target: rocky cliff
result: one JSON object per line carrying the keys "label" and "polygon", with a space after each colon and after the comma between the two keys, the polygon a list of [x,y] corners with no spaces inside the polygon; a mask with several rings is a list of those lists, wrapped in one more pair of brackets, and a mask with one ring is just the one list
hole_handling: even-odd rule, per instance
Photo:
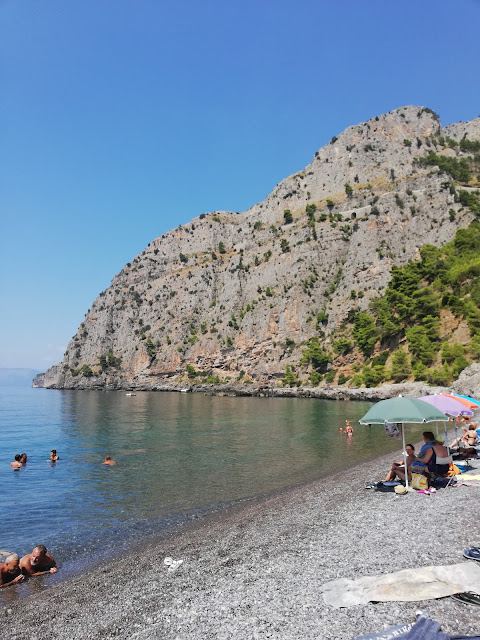
{"label": "rocky cliff", "polygon": [[[384,291],[391,277],[391,266],[418,260],[420,248],[426,244],[442,245],[451,240],[458,228],[466,228],[476,215],[456,199],[452,184],[439,167],[421,162],[433,149],[439,156],[461,160],[470,150],[447,145],[445,137],[480,141],[480,119],[442,128],[437,115],[427,108],[408,106],[350,127],[316,152],[311,163],[276,186],[267,198],[243,213],[223,211],[204,214],[154,240],[115,276],[110,287],[96,298],[68,347],[62,362],[37,378],[34,385],[52,388],[160,388],[197,379],[273,385],[285,374],[287,364],[299,366],[304,344],[315,335],[327,353],[348,318],[369,306],[370,301]],[[346,358],[337,358],[336,372],[349,371],[361,357],[355,350]]]}

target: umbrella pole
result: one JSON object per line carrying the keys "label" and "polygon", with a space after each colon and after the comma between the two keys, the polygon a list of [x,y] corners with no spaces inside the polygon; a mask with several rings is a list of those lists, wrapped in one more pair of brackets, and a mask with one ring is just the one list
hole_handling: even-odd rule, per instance
{"label": "umbrella pole", "polygon": [[403,451],[404,467],[405,471],[405,475],[406,489],[408,490],[409,485],[408,481],[408,477],[407,458],[405,444],[405,430],[403,422],[402,425],[402,433]]}

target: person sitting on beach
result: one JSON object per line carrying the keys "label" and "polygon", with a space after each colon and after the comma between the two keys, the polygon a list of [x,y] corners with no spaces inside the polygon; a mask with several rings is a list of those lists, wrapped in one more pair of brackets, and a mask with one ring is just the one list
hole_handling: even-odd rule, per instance
{"label": "person sitting on beach", "polygon": [[437,458],[441,459],[448,458],[450,454],[445,444],[445,436],[442,434],[438,434],[435,439],[434,445],[427,450],[422,460],[427,465],[424,470],[424,474],[446,475],[449,470],[449,464],[437,464]]}
{"label": "person sitting on beach", "polygon": [[26,465],[27,461],[27,455],[26,453],[22,453],[20,459],[21,464],[24,466]]}
{"label": "person sitting on beach", "polygon": [[[385,479],[385,482],[391,481],[395,480],[396,476],[405,481],[405,469],[404,460],[392,463],[392,466]],[[405,448],[406,453],[407,467],[408,475],[411,480],[411,476],[410,469],[411,465],[415,459],[414,445],[408,443]]]}
{"label": "person sitting on beach", "polygon": [[54,448],[50,453],[50,459],[48,459],[52,462],[55,462],[59,460],[59,456],[58,456],[56,451]]}
{"label": "person sitting on beach", "polygon": [[468,447],[470,448],[475,447],[478,435],[476,429],[476,423],[468,423],[467,428],[463,427],[462,428],[466,433],[456,439],[450,444],[450,448],[461,447]]}
{"label": "person sitting on beach", "polygon": [[104,462],[101,464],[112,466],[118,464],[108,455],[106,455],[105,458]]}
{"label": "person sitting on beach", "polygon": [[476,444],[478,435],[476,429],[476,425],[475,423],[471,423],[467,426],[469,426],[468,431],[467,429],[464,437],[465,441],[469,447],[474,447]]}
{"label": "person sitting on beach", "polygon": [[14,459],[15,460],[11,462],[10,465],[13,469],[18,469],[21,467],[22,467],[21,459],[21,455],[20,454],[16,454]]}
{"label": "person sitting on beach", "polygon": [[14,553],[8,555],[3,563],[0,563],[0,588],[2,588],[22,581],[24,578],[19,565],[19,556]]}
{"label": "person sitting on beach", "polygon": [[52,556],[47,551],[46,547],[43,545],[37,545],[30,554],[25,555],[20,561],[20,568],[25,576],[31,577],[49,573],[55,573],[58,571],[56,562]]}
{"label": "person sitting on beach", "polygon": [[424,443],[421,448],[419,454],[415,459],[411,465],[411,473],[424,474],[428,462],[430,458],[431,453],[428,460],[424,460],[427,453],[435,444],[435,435],[431,432],[423,432]]}

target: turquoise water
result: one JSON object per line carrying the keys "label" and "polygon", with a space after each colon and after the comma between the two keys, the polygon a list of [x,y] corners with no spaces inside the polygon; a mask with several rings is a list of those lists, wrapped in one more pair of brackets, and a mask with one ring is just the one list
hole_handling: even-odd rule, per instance
{"label": "turquoise water", "polygon": [[[134,540],[184,522],[237,501],[314,478],[400,448],[400,441],[387,439],[381,428],[367,428],[355,424],[372,404],[308,399],[221,397],[192,394],[141,392],[129,398],[124,392],[65,391],[4,387],[0,391],[0,433],[2,438],[0,477],[3,496],[0,521],[0,548],[26,553],[39,543],[45,544],[64,565],[62,572],[76,572],[93,558],[116,552]],[[27,466],[14,472],[9,465],[15,453],[28,453]],[[351,419],[355,429],[353,439],[338,435],[347,418]],[[53,466],[47,461],[51,448],[56,448],[61,460]],[[105,467],[101,463],[108,453],[119,463],[116,467]]]}

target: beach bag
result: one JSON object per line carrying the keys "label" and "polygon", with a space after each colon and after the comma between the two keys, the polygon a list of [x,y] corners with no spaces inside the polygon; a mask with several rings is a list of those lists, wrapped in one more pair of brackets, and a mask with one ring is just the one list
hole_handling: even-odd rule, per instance
{"label": "beach bag", "polygon": [[412,487],[416,490],[424,490],[428,489],[428,482],[426,477],[420,474],[416,473],[412,473],[412,483],[411,481]]}

